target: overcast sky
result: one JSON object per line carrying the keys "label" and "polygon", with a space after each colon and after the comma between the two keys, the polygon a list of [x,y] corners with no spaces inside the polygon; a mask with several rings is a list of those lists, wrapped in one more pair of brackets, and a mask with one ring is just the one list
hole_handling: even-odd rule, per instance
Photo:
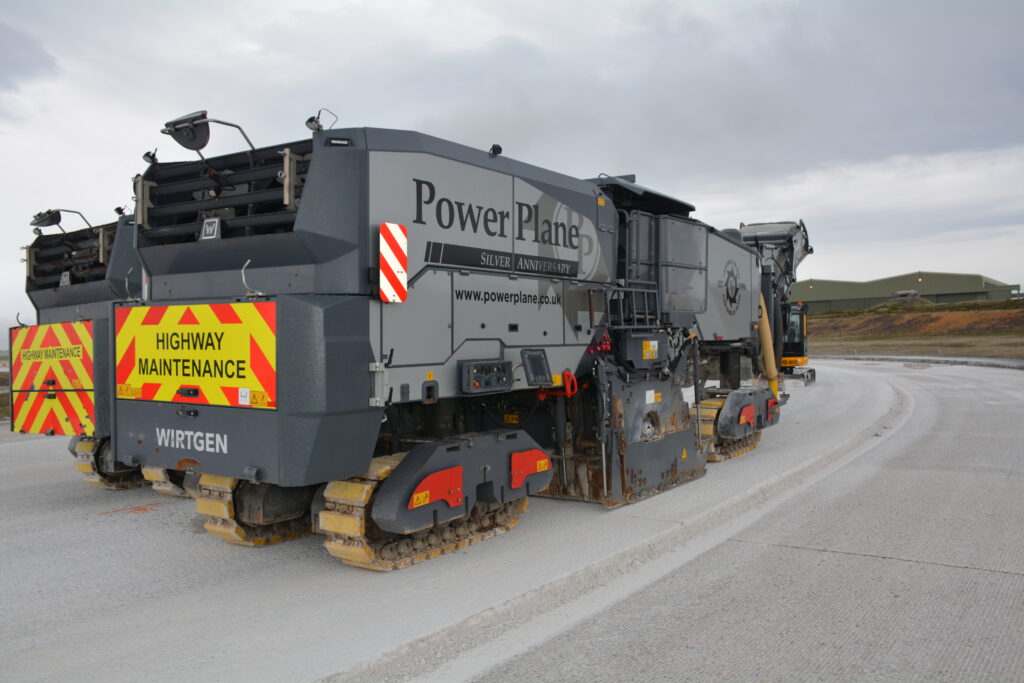
{"label": "overcast sky", "polygon": [[[131,177],[144,169],[141,153],[159,146],[161,161],[188,157],[158,130],[165,121],[198,109],[243,125],[258,146],[305,137],[304,120],[322,106],[340,115],[339,125],[415,129],[483,149],[500,142],[505,155],[576,176],[635,173],[639,182],[697,205],[697,216],[717,227],[737,227],[737,223],[804,218],[816,253],[803,263],[801,277],[867,279],[918,270],[977,272],[1017,285],[1024,277],[1024,2],[862,1],[511,1],[207,2],[0,0],[0,132],[3,235],[0,239],[0,324],[31,315],[18,247],[31,241],[29,218],[42,208],[78,208],[95,223],[113,220],[113,207],[132,204]],[[215,128],[209,153],[240,150],[241,140],[231,129]]]}

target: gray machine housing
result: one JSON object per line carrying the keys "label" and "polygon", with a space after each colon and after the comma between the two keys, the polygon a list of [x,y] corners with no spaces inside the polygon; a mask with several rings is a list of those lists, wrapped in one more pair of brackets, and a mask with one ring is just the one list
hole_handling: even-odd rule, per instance
{"label": "gray machine housing", "polygon": [[[362,127],[313,132],[312,139],[196,161],[152,164],[136,181],[138,254],[152,278],[149,301],[137,305],[263,301],[278,303],[276,411],[117,398],[115,446],[136,464],[176,468],[187,462],[201,471],[284,486],[303,486],[363,475],[372,457],[513,426],[556,459],[549,494],[620,505],[704,473],[704,451],[682,393],[698,372],[702,342],[718,337],[755,343],[757,254],[740,242],[689,216],[694,206],[635,184],[631,177],[579,179],[418,133]],[[401,303],[384,303],[380,296],[381,223],[399,223],[407,229],[407,296]],[[222,452],[156,443],[156,428],[222,436],[230,446]],[[542,353],[552,377],[545,382],[526,376],[523,350]],[[424,446],[430,468],[447,450]],[[472,386],[473,367],[488,376],[482,387]]]}
{"label": "gray machine housing", "polygon": [[[122,216],[116,222],[67,232],[59,232],[38,235],[26,249],[26,292],[36,312],[38,324],[93,320],[93,367],[95,436],[101,438],[112,435],[113,390],[114,380],[112,362],[113,352],[112,305],[117,300],[142,295],[143,269],[135,247],[135,226],[131,216]],[[108,469],[116,469],[111,461],[106,464]],[[108,457],[114,457],[114,453],[107,451]]]}

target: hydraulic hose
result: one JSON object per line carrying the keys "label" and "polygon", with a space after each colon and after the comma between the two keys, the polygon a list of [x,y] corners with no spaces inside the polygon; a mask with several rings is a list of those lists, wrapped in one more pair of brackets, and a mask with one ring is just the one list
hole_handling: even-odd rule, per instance
{"label": "hydraulic hose", "polygon": [[776,400],[779,396],[778,383],[778,373],[775,355],[773,335],[767,312],[766,302],[762,293],[760,299],[760,309],[758,329],[762,355],[762,366]]}

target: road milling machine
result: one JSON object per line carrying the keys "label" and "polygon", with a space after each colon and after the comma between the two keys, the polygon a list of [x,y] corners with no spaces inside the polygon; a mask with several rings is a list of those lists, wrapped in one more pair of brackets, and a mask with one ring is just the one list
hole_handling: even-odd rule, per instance
{"label": "road milling machine", "polygon": [[808,367],[807,332],[807,306],[802,302],[792,302],[789,298],[790,288],[797,279],[796,269],[805,257],[813,253],[804,222],[800,220],[766,223],[741,224],[740,233],[744,241],[758,251],[762,264],[762,294],[771,304],[772,315],[769,319],[774,338],[773,343],[780,370],[786,378],[800,379],[805,385],[814,382],[816,377],[815,369]]}
{"label": "road milling machine", "polygon": [[[486,152],[414,132],[366,128],[323,129],[313,118],[309,139],[218,156],[202,156],[212,119],[199,112],[168,123],[163,131],[199,155],[194,161],[153,163],[135,180],[135,252],[149,281],[145,298],[116,301],[108,321],[116,396],[111,398],[113,452],[152,480],[178,480],[193,493],[208,532],[236,544],[264,545],[312,532],[324,535],[326,549],[347,564],[378,570],[401,568],[478,542],[516,526],[531,494],[595,502],[611,507],[636,501],[703,475],[709,451],[742,451],[781,414],[770,328],[762,293],[762,263],[755,248],[692,217],[694,206],[637,184],[632,176],[604,176],[581,180],[506,158],[497,144]],[[702,353],[747,356],[763,381],[720,388],[705,398]]]}
{"label": "road milling machine", "polygon": [[142,267],[133,246],[134,222],[123,214],[116,222],[93,226],[81,216],[87,227],[67,232],[61,225],[62,213],[81,213],[57,209],[39,212],[31,221],[36,238],[25,248],[26,290],[36,312],[38,325],[23,325],[10,329],[12,432],[72,436],[69,448],[87,482],[109,488],[129,488],[144,484],[139,468],[120,461],[111,448],[113,397],[113,351],[110,325],[114,300],[137,298],[142,295]]}

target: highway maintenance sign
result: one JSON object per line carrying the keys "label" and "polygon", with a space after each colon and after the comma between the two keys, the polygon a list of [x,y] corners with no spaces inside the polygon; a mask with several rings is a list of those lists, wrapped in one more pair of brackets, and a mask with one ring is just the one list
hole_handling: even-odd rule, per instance
{"label": "highway maintenance sign", "polygon": [[276,374],[276,302],[263,302],[123,307],[115,309],[116,377],[118,399],[155,401],[267,409],[277,409]]}
{"label": "highway maintenance sign", "polygon": [[94,400],[92,320],[56,323],[10,328],[11,362],[10,366],[12,419],[11,429],[22,433],[90,436],[94,434],[95,407]]}

